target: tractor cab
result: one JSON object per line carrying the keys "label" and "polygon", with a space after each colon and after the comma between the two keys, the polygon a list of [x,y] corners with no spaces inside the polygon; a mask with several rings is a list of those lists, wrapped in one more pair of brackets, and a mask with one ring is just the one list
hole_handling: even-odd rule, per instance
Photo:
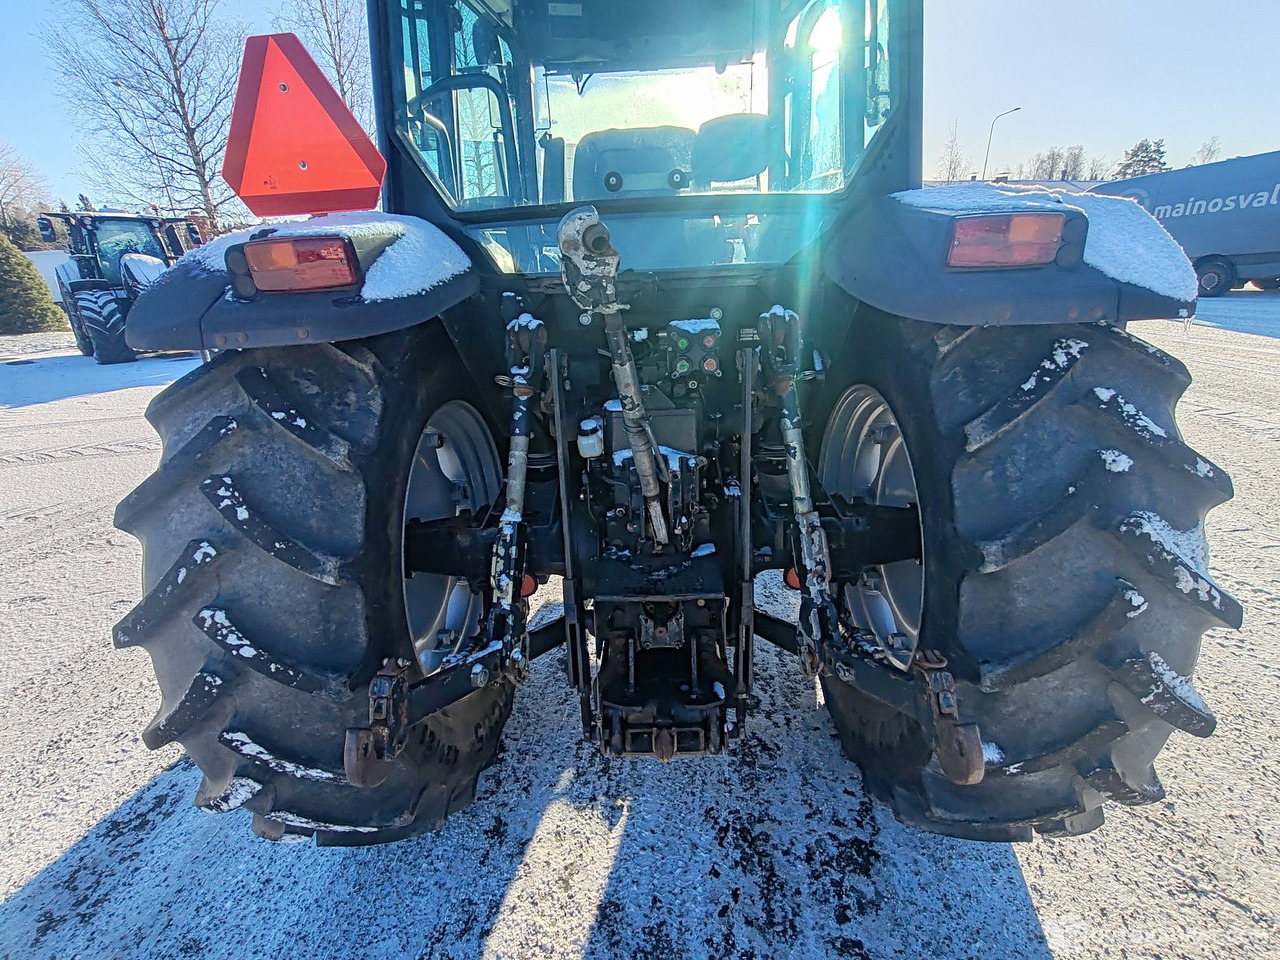
{"label": "tractor cab", "polygon": [[184,253],[203,242],[198,227],[190,220],[154,217],[115,211],[61,212],[45,212],[37,220],[43,240],[53,242],[58,238],[52,220],[62,220],[66,231],[66,252],[75,259],[84,278],[98,277],[118,288],[124,285],[120,264],[123,255],[132,254],[153,258],[170,267]]}
{"label": "tractor cab", "polygon": [[628,268],[651,270],[786,262],[821,232],[835,203],[873,172],[878,195],[918,184],[918,125],[907,117],[915,100],[912,5],[889,0],[591,0],[567,3],[526,0],[401,0],[384,6],[385,33],[375,39],[376,75],[392,78],[380,94],[384,151],[391,160],[391,182],[405,200],[398,207],[460,224],[505,272],[541,274],[560,270],[554,229],[565,209],[590,202],[606,216]]}

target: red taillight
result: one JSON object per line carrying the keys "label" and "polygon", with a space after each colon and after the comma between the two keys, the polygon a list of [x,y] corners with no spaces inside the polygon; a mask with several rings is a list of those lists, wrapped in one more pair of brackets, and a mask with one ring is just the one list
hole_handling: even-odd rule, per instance
{"label": "red taillight", "polygon": [[951,267],[991,268],[1030,266],[1052,263],[1057,254],[1066,218],[1065,214],[1051,213],[1019,214],[969,216],[956,219],[947,262]]}
{"label": "red taillight", "polygon": [[349,242],[340,236],[266,239],[245,244],[243,252],[255,285],[260,291],[286,291],[315,290],[351,286],[356,282],[355,256]]}

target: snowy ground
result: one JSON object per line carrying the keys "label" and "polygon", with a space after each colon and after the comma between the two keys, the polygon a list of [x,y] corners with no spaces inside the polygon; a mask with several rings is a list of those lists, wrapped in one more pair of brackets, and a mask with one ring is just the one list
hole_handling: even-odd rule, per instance
{"label": "snowy ground", "polygon": [[840,757],[826,713],[793,664],[761,646],[761,710],[743,747],[729,756],[676,762],[606,761],[575,739],[576,713],[557,653],[540,660],[517,700],[503,756],[483,780],[478,801],[435,835],[382,848],[339,850],[269,844],[250,836],[244,816],[207,816],[190,806],[198,775],[175,747],[150,754],[137,738],[158,701],[146,654],[112,651],[107,632],[138,595],[139,558],[135,542],[109,525],[113,504],[153,468],[159,445],[140,413],[159,387],[194,366],[192,358],[148,357],[135,364],[103,368],[80,356],[28,353],[35,362],[7,366],[18,346],[0,337],[0,712],[5,732],[0,752],[0,957],[510,957],[771,958],[1274,957],[1280,954],[1280,723],[1280,492],[1280,339],[1280,294],[1237,294],[1202,306],[1203,325],[1146,322],[1131,329],[1185,359],[1197,377],[1180,410],[1191,443],[1233,471],[1238,498],[1212,514],[1213,575],[1247,605],[1245,629],[1208,635],[1197,683],[1221,720],[1210,742],[1176,734],[1160,765],[1171,801],[1142,809],[1113,808],[1103,829],[1084,838],[1014,847],[960,842],[906,830],[863,795],[857,772]]}

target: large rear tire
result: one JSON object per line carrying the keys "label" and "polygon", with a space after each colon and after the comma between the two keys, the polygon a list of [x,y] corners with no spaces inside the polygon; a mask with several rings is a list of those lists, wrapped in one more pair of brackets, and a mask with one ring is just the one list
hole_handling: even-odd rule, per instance
{"label": "large rear tire", "polygon": [[65,312],[78,349],[83,356],[93,356],[93,344],[86,333],[77,311],[75,298],[61,281],[59,281],[59,291],[61,299],[61,305]]}
{"label": "large rear tire", "polygon": [[[417,725],[382,783],[356,788],[343,775],[346,730],[368,726],[368,682],[388,658],[423,659],[423,642],[410,632],[402,547],[407,505],[423,520],[492,501],[501,482],[501,464],[489,427],[470,402],[472,387],[438,324],[357,342],[222,353],[157,396],[146,413],[165,443],[161,466],[117,509],[116,524],[143,541],[145,598],[116,626],[116,646],[142,646],[151,655],[161,690],[162,706],[142,737],[151,749],[179,740],[205,775],[195,802],[209,811],[251,810],[255,833],[277,840],[314,837],[319,844],[350,845],[393,841],[434,827],[473,798],[480,772],[492,763],[513,700],[511,681],[496,681]],[[413,617],[431,626],[456,628],[445,609],[433,620],[424,596],[457,606],[453,591],[416,591]],[[431,478],[449,477],[406,498],[413,463],[426,458]]]}
{"label": "large rear tire", "polygon": [[[1145,805],[1164,796],[1152,762],[1174,729],[1208,737],[1216,722],[1190,682],[1204,629],[1241,623],[1241,609],[1205,572],[1204,516],[1233,493],[1228,476],[1182,444],[1173,409],[1191,379],[1181,363],[1119,329],[1100,325],[967,328],[934,326],[867,312],[858,314],[859,345],[842,359],[843,383],[831,383],[818,471],[828,491],[851,496],[901,486],[902,446],[909,455],[922,518],[923,556],[915,598],[910,595],[911,576],[897,576],[888,608],[904,634],[918,629],[920,647],[944,654],[957,679],[960,721],[978,723],[984,741],[985,777],[975,786],[957,786],[944,775],[923,728],[914,720],[830,675],[821,678],[826,701],[848,755],[862,766],[868,787],[908,825],[965,838],[1004,841],[1086,832],[1102,824],[1104,800]],[[875,396],[886,401],[900,445],[856,466],[850,460],[862,446],[849,403],[874,403]],[[897,468],[895,485],[878,480]]]}
{"label": "large rear tire", "polygon": [[83,331],[92,345],[92,353],[98,363],[104,365],[135,361],[136,354],[125,341],[125,319],[113,294],[105,290],[82,290],[75,294],[76,307]]}

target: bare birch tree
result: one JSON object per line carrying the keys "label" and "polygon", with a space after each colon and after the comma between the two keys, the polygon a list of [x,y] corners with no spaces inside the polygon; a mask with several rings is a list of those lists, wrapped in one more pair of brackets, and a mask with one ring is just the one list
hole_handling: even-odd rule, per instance
{"label": "bare birch tree", "polygon": [[371,82],[366,8],[363,0],[286,0],[274,13],[275,28],[295,33],[317,62],[358,121],[369,131],[373,127]]}
{"label": "bare birch tree", "polygon": [[158,203],[172,212],[199,211],[216,231],[220,222],[238,203],[220,175],[243,44],[243,29],[218,18],[219,0],[67,0],[56,21],[44,29],[44,41],[66,82],[86,160],[97,175],[99,191],[135,203]]}
{"label": "bare birch tree", "polygon": [[937,178],[947,183],[954,183],[968,178],[973,165],[972,158],[963,152],[958,139],[958,119],[948,129],[948,138],[945,142],[943,150],[938,159]]}
{"label": "bare birch tree", "polygon": [[1106,157],[1090,157],[1087,162],[1084,179],[1092,181],[1107,180],[1117,163]]}
{"label": "bare birch tree", "polygon": [[1220,137],[1215,135],[1203,143],[1193,156],[1188,166],[1202,165],[1218,161],[1221,157]]}
{"label": "bare birch tree", "polygon": [[28,220],[37,207],[45,201],[47,196],[47,183],[30,162],[16,148],[0,140],[0,229],[10,233],[20,220]]}

